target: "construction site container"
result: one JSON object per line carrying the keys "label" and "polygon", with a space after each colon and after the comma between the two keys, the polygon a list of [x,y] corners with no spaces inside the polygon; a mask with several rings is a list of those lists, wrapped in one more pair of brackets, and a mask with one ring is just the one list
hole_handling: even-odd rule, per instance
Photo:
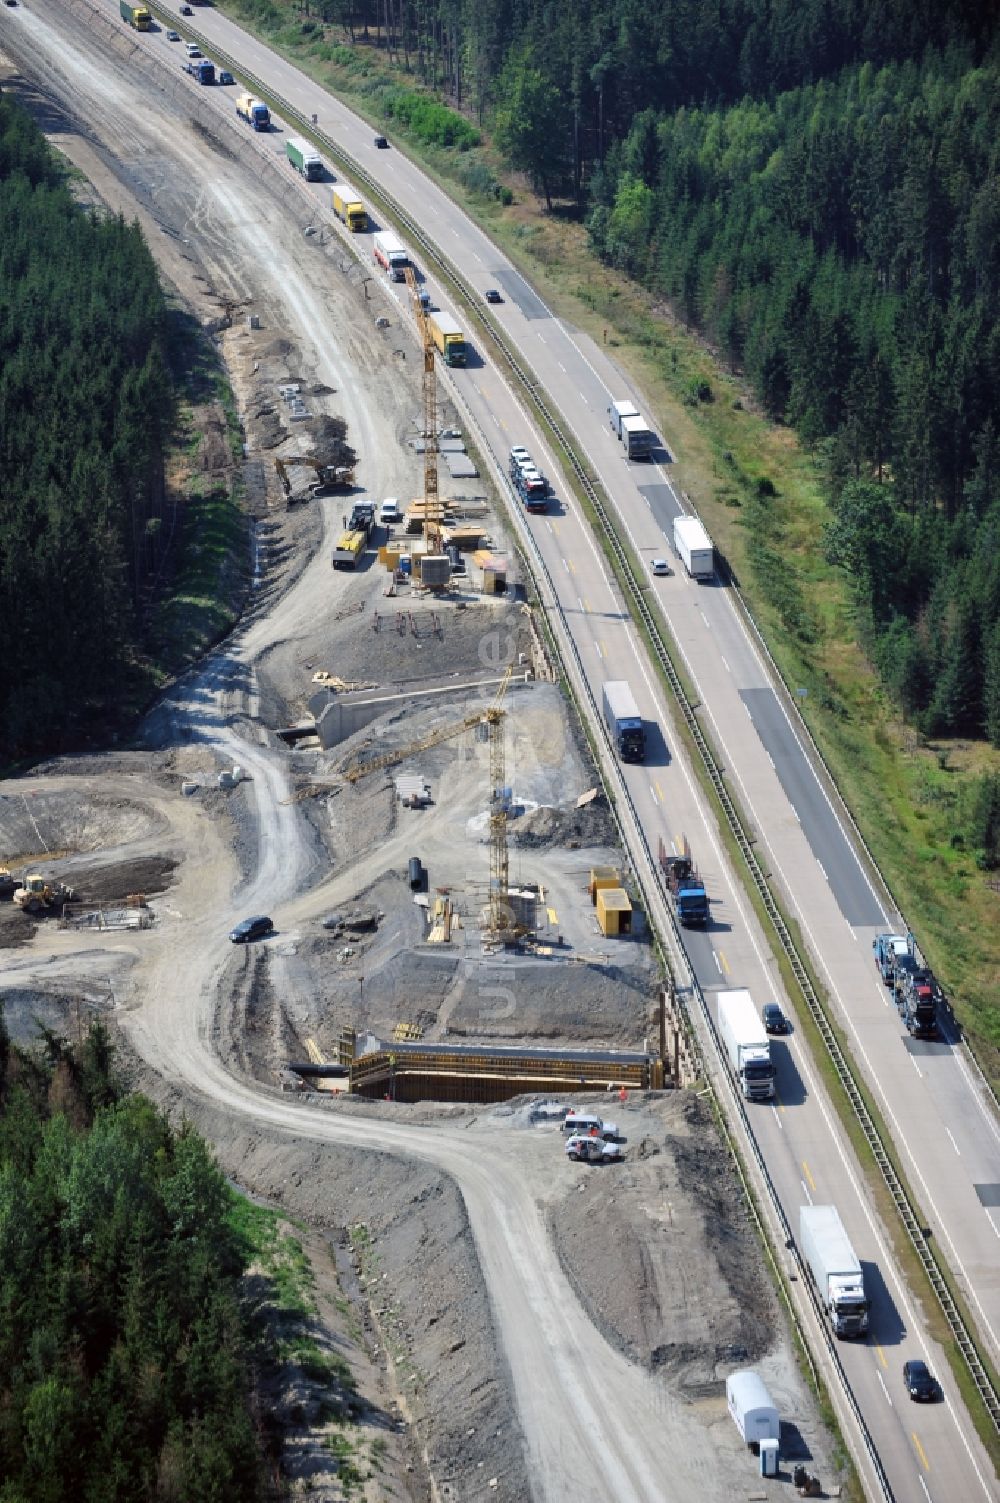
{"label": "construction site container", "polygon": [[422,584],[429,587],[441,587],[448,584],[451,574],[451,562],[445,555],[425,555],[420,562],[420,579]]}
{"label": "construction site container", "polygon": [[631,903],[626,892],[619,887],[598,889],[596,903],[598,923],[603,934],[608,937],[631,933],[632,911]]}
{"label": "construction site container", "polygon": [[408,868],[409,885],[412,892],[417,892],[423,891],[426,880],[426,872],[419,858],[414,857],[409,859]]}
{"label": "construction site container", "polygon": [[599,866],[591,869],[590,873],[589,890],[592,904],[596,905],[598,890],[621,889],[621,872],[613,866]]}
{"label": "construction site container", "polygon": [[778,1412],[761,1377],[755,1371],[743,1370],[729,1375],[726,1383],[727,1407],[746,1445],[756,1446],[765,1440],[780,1441],[780,1421]]}

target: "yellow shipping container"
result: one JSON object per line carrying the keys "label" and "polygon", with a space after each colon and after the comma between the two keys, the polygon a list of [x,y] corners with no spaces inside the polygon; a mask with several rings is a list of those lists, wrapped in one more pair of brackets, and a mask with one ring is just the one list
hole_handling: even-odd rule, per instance
{"label": "yellow shipping container", "polygon": [[598,889],[596,902],[598,923],[603,934],[609,937],[631,933],[632,908],[627,893],[621,888]]}
{"label": "yellow shipping container", "polygon": [[621,889],[621,875],[620,870],[612,866],[600,866],[591,869],[590,873],[589,890],[592,904],[596,904],[598,890]]}

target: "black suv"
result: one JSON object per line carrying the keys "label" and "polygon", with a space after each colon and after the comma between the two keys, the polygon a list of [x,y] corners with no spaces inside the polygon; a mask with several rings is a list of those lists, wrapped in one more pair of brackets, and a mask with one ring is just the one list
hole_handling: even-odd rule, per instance
{"label": "black suv", "polygon": [[903,1372],[904,1384],[911,1400],[919,1402],[934,1402],[938,1396],[938,1384],[925,1363],[921,1360],[909,1360],[904,1365]]}
{"label": "black suv", "polygon": [[779,1006],[774,1002],[765,1004],[762,1008],[762,1019],[765,1030],[768,1034],[783,1035],[790,1032],[790,1024]]}
{"label": "black suv", "polygon": [[255,916],[243,920],[231,931],[229,937],[234,944],[245,943],[265,936],[273,932],[274,927],[272,919],[267,916]]}

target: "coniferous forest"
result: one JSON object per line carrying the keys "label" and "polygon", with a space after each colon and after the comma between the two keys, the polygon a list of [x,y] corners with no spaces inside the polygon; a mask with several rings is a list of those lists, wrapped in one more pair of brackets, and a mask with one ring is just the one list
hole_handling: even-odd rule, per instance
{"label": "coniferous forest", "polygon": [[39,1050],[23,1051],[9,1043],[0,1012],[0,1499],[5,1503],[160,1499],[167,1503],[245,1503],[259,1496],[257,1450],[248,1392],[247,1336],[237,1286],[248,1256],[227,1215],[232,1195],[202,1140],[190,1130],[173,1131],[160,1112],[141,1096],[122,1097],[116,1085],[108,1036],[99,1023],[75,1050],[46,1031]]}
{"label": "coniferous forest", "polygon": [[118,220],[99,220],[74,204],[57,163],[34,124],[14,102],[0,94],[0,618],[4,623],[4,650],[0,657],[0,748],[7,757],[40,745],[64,745],[86,715],[120,696],[122,673],[136,645],[141,597],[164,549],[162,453],[172,422],[173,399],[164,350],[165,305],[151,256],[137,228]]}
{"label": "coniferous forest", "polygon": [[[926,734],[986,734],[1000,746],[1000,12],[993,0],[669,0],[652,6],[635,0],[421,0],[297,0],[291,9],[370,41],[471,113],[549,202],[570,200],[586,218],[593,248],[603,259],[663,296],[750,380],[769,415],[792,426],[824,459],[833,514],[827,554],[851,573],[864,645],[902,708]],[[235,0],[242,12],[265,22],[290,13],[273,0]]]}

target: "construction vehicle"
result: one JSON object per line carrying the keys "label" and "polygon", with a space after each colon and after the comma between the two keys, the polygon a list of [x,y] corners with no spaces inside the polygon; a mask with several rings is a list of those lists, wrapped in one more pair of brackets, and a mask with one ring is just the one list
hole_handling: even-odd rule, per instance
{"label": "construction vehicle", "polygon": [[18,886],[18,882],[12,875],[7,867],[3,866],[0,869],[0,900],[12,899],[14,893]]}
{"label": "construction vehicle", "polygon": [[773,1099],[775,1070],[770,1054],[770,1042],[749,991],[739,989],[719,992],[718,997],[718,1027],[730,1065],[746,1099]]}
{"label": "construction vehicle", "polygon": [[[276,457],[275,466],[286,497],[291,505],[294,500],[316,495],[323,491],[349,488],[354,484],[355,474],[353,467],[329,465],[315,455]],[[312,469],[317,477],[304,494],[292,497],[292,486],[288,476],[288,471],[297,467]]]}
{"label": "construction vehicle", "polygon": [[816,1205],[800,1207],[800,1251],[811,1272],[818,1291],[821,1305],[827,1315],[838,1338],[861,1336],[867,1331],[869,1322],[869,1301],[865,1293],[862,1269],[835,1206]]}
{"label": "construction vehicle", "polygon": [[246,121],[257,132],[270,130],[270,114],[267,106],[248,92],[244,91],[237,96],[236,103],[236,110],[238,117]]}
{"label": "construction vehicle", "polygon": [[148,31],[151,26],[151,15],[147,7],[143,4],[134,4],[127,0],[120,0],[120,13],[122,18],[135,29],[141,31]]}
{"label": "construction vehicle", "polygon": [[450,367],[464,367],[466,363],[466,341],[460,325],[448,314],[439,311],[429,315],[427,321],[431,336],[446,365]]}
{"label": "construction vehicle", "polygon": [[338,569],[355,568],[364,552],[367,541],[367,533],[363,530],[352,530],[342,533],[333,551],[332,558],[333,567]]}
{"label": "construction vehicle", "polygon": [[678,855],[667,849],[661,836],[658,847],[659,863],[679,921],[684,927],[703,926],[708,923],[710,915],[706,890],[696,870],[686,837],[682,837],[682,853]]}
{"label": "construction vehicle", "polygon": [[325,171],[322,159],[306,140],[296,137],[287,139],[285,147],[286,156],[291,166],[309,181],[322,180]]}
{"label": "construction vehicle", "polygon": [[28,874],[23,880],[22,885],[13,892],[14,905],[28,914],[56,908],[61,910],[63,905],[76,900],[76,892],[70,887],[60,882],[49,883],[39,874]]}
{"label": "construction vehicle", "polygon": [[364,232],[368,226],[368,218],[366,209],[358,193],[345,182],[341,182],[332,189],[332,206],[335,216],[343,222],[351,232]]}
{"label": "construction vehicle", "polygon": [[374,504],[370,502],[358,501],[353,506],[347,524],[348,528],[353,531],[362,531],[366,537],[369,537],[375,525],[375,511]]}

